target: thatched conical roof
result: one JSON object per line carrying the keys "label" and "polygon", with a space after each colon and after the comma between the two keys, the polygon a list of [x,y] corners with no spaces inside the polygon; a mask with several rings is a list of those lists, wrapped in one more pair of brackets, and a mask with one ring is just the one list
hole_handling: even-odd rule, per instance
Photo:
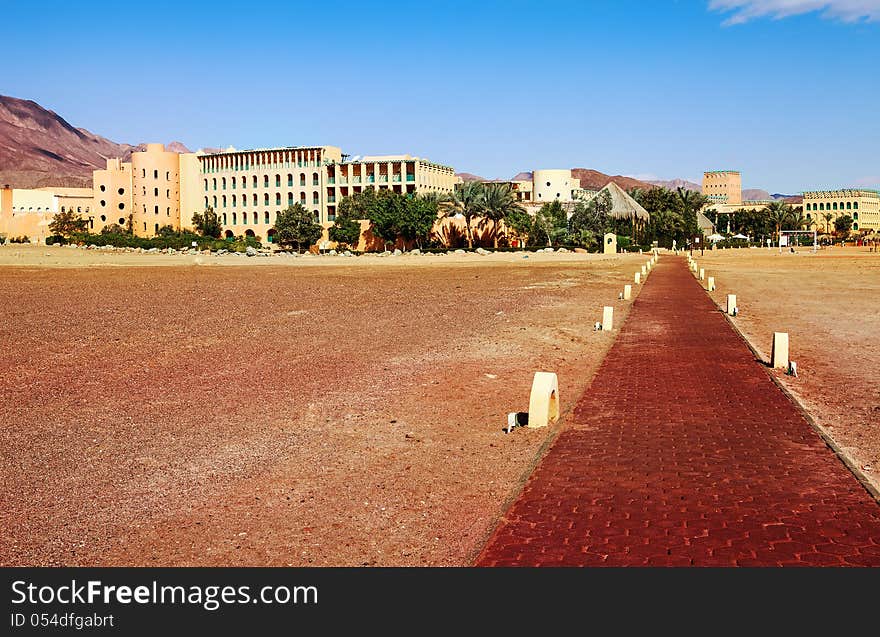
{"label": "thatched conical roof", "polygon": [[635,218],[641,220],[648,220],[650,215],[646,210],[617,184],[611,181],[602,188],[597,195],[603,192],[607,192],[611,199],[612,205],[609,215],[616,218]]}

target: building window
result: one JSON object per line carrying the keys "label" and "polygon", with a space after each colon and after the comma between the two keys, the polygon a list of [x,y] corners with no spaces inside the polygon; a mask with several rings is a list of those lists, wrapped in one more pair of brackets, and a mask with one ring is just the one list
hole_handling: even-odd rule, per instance
{"label": "building window", "polygon": [[305,205],[306,201],[306,196],[304,192],[301,192],[300,195],[300,203],[303,205]]}
{"label": "building window", "polygon": [[822,211],[824,211],[824,202],[819,204],[819,209]]}
{"label": "building window", "polygon": [[278,174],[276,174],[275,177],[275,181],[276,187],[280,187],[281,185],[281,176]]}
{"label": "building window", "polygon": [[232,177],[231,184],[232,189],[236,189],[236,177]]}
{"label": "building window", "polygon": [[293,204],[293,194],[292,192],[288,192],[287,200],[288,206],[294,205]]}
{"label": "building window", "polygon": [[170,179],[170,172],[166,171],[166,181],[169,181]]}
{"label": "building window", "polygon": [[269,186],[269,177],[268,175],[264,175],[264,188],[268,188]]}
{"label": "building window", "polygon": [[166,216],[169,217],[170,217],[170,207],[166,207]]}
{"label": "building window", "polygon": [[317,205],[319,202],[319,196],[317,192],[314,192],[313,195],[313,204]]}
{"label": "building window", "polygon": [[227,186],[227,181],[225,177],[223,177],[222,180],[222,189],[225,190]]}
{"label": "building window", "polygon": [[226,208],[227,206],[227,199],[226,195],[223,195],[221,200],[222,202],[222,207]]}
{"label": "building window", "polygon": [[303,187],[306,185],[306,178],[304,173],[301,173],[300,176],[300,186]]}
{"label": "building window", "polygon": [[287,177],[288,187],[292,187],[293,185],[293,176],[292,174],[288,174]]}
{"label": "building window", "polygon": [[159,207],[160,206],[156,205],[154,207],[154,214],[157,215],[159,214]]}
{"label": "building window", "polygon": [[122,194],[123,196],[125,192],[124,188],[120,188],[118,189],[118,193],[121,197]]}
{"label": "building window", "polygon": [[269,204],[269,195],[268,193],[264,193],[264,205],[268,206]]}
{"label": "building window", "polygon": [[121,202],[118,205],[118,209],[120,210],[124,210],[125,206],[125,204]]}
{"label": "building window", "polygon": [[312,180],[313,186],[318,186],[319,184],[319,176],[317,172],[315,173],[313,173],[313,182]]}
{"label": "building window", "polygon": [[204,188],[206,192],[208,189],[208,181],[206,178],[204,181]]}
{"label": "building window", "polygon": [[846,202],[846,209],[849,210],[851,209],[851,202]]}
{"label": "building window", "polygon": [[207,195],[205,198],[205,202],[204,204],[205,208],[208,208],[209,205],[209,201]]}
{"label": "building window", "polygon": [[102,222],[106,222],[106,217],[105,215],[101,215],[100,218]]}
{"label": "building window", "polygon": [[264,214],[264,222],[265,224],[269,224],[270,222],[270,215],[269,211],[265,211]]}
{"label": "building window", "polygon": [[155,170],[154,168],[154,179],[158,179],[158,170]]}
{"label": "building window", "polygon": [[118,225],[123,226],[125,225],[125,219],[123,218],[119,218],[118,223]]}
{"label": "building window", "polygon": [[236,207],[237,203],[237,199],[236,195],[232,195],[232,207]]}
{"label": "building window", "polygon": [[158,188],[154,188],[154,197],[158,197]]}
{"label": "building window", "polygon": [[226,213],[223,213],[222,217],[223,221],[223,225],[226,225],[227,223],[227,217]]}
{"label": "building window", "polygon": [[258,205],[258,198],[256,192],[252,197],[254,207]]}
{"label": "building window", "polygon": [[232,225],[237,225],[237,215],[234,211],[232,214]]}
{"label": "building window", "polygon": [[854,202],[853,205],[853,209],[857,210],[859,209],[859,205],[858,202]]}
{"label": "building window", "polygon": [[106,205],[106,201],[104,200],[100,200],[99,204],[101,205],[99,206],[105,207]]}
{"label": "building window", "polygon": [[217,179],[215,178],[214,177],[212,181],[213,183],[213,190],[217,191]]}
{"label": "building window", "polygon": [[833,205],[833,210],[837,210],[837,202],[833,202],[832,207]]}
{"label": "building window", "polygon": [[276,193],[276,206],[280,206],[281,204],[281,193]]}
{"label": "building window", "polygon": [[255,174],[253,177],[253,188],[257,188],[258,182],[257,177]]}
{"label": "building window", "polygon": [[104,192],[106,189],[105,185],[101,184],[99,188],[101,192]]}
{"label": "building window", "polygon": [[213,196],[213,208],[217,208],[217,195]]}
{"label": "building window", "polygon": [[244,225],[247,225],[248,221],[248,216],[247,212],[243,212],[242,215],[242,221]]}

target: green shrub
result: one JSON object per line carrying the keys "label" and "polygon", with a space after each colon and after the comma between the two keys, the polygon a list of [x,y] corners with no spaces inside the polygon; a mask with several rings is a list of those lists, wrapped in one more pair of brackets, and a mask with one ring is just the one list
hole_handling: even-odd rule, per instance
{"label": "green shrub", "polygon": [[64,236],[60,235],[52,235],[46,238],[46,245],[52,245],[56,244],[61,245],[65,245],[69,242]]}

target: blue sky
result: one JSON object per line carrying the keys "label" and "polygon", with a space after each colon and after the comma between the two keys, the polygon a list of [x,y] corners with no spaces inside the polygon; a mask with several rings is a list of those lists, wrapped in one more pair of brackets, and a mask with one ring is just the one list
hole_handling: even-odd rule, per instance
{"label": "blue sky", "polygon": [[316,2],[151,2],[41,2],[2,1],[6,40],[0,68],[0,93],[34,100],[80,126],[119,142],[180,140],[190,147],[332,144],[351,154],[409,153],[487,177],[506,177],[531,168],[588,167],[615,174],[698,179],[706,169],[739,169],[745,186],[789,193],[811,188],[856,185],[880,188],[880,0],[683,0],[567,2],[556,1]]}

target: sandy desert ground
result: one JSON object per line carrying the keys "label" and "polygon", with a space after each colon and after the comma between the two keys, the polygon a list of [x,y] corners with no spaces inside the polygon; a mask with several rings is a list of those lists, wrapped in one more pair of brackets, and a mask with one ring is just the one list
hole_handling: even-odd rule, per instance
{"label": "sandy desert ground", "polygon": [[372,258],[291,259],[113,254],[58,248],[7,246],[0,248],[0,396],[0,565],[449,565],[469,563],[556,428],[503,433],[507,412],[526,409],[533,371],[557,371],[564,410],[583,392],[613,339],[613,333],[592,331],[604,304],[615,305],[618,326],[630,305],[616,298],[644,257],[567,254]]}
{"label": "sandy desert ground", "polygon": [[721,308],[726,307],[726,294],[736,294],[740,314],[734,320],[755,348],[768,361],[774,331],[790,333],[791,357],[799,365],[797,378],[774,372],[806,408],[817,422],[854,461],[874,486],[880,488],[880,310],[880,254],[869,252],[867,247],[833,248],[813,252],[808,248],[800,248],[796,254],[764,249],[709,251],[702,257],[695,253],[699,265],[716,278],[717,290],[713,296]]}

